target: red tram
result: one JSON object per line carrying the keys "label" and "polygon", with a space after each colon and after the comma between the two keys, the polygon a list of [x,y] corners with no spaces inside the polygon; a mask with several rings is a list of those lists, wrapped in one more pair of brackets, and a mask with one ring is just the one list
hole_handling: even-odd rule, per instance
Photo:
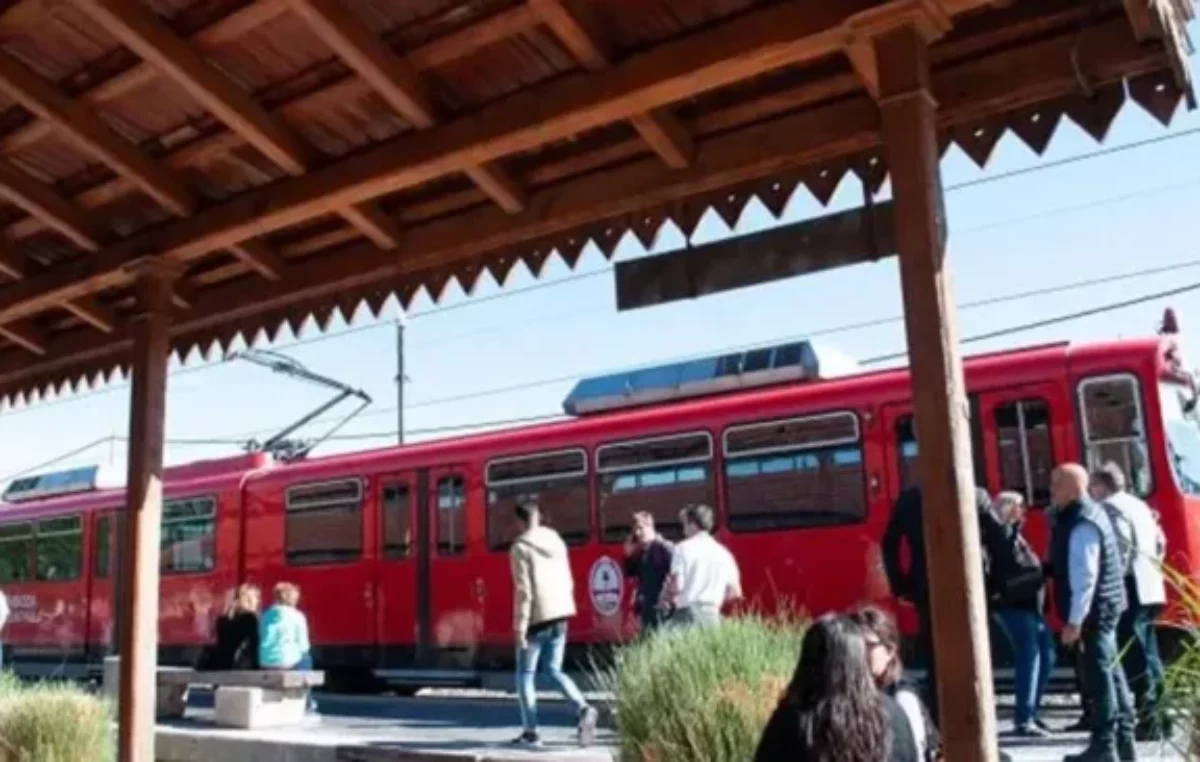
{"label": "red tram", "polygon": [[[676,510],[687,501],[706,501],[716,508],[720,536],[739,560],[749,601],[767,609],[785,605],[815,613],[867,600],[891,604],[878,545],[895,496],[913,478],[916,453],[906,371],[844,372],[806,342],[580,384],[567,406],[577,414],[566,422],[282,464],[259,455],[170,469],[167,478],[161,556],[160,657],[164,663],[188,662],[210,637],[211,623],[237,582],[300,584],[319,666],[339,677],[373,675],[421,683],[470,678],[511,661],[511,594],[507,556],[513,501],[533,494],[571,547],[579,612],[571,626],[573,648],[619,641],[632,634],[628,592],[619,569],[633,511],[650,510],[668,535],[677,531]],[[1173,335],[1082,346],[1057,344],[971,357],[966,364],[976,476],[989,490],[1014,489],[1039,508],[1047,502],[1050,471],[1056,462],[1115,460],[1158,513],[1168,539],[1169,562],[1200,579],[1200,432],[1195,411],[1196,390]],[[112,518],[122,504],[122,491],[94,489],[76,479],[40,477],[14,483],[0,512],[0,582],[13,612],[3,636],[10,663],[25,671],[70,672],[94,668],[112,639]],[[1044,544],[1045,527],[1035,511],[1030,532]]]}

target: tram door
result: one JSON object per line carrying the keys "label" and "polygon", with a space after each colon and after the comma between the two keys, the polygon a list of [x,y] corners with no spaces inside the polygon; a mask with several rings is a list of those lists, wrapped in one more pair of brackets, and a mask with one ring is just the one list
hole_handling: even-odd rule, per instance
{"label": "tram door", "polygon": [[378,666],[385,668],[399,668],[416,665],[419,647],[422,641],[422,623],[428,619],[428,587],[424,577],[426,556],[423,543],[427,522],[423,520],[423,485],[418,472],[402,472],[380,480],[377,487],[378,531],[379,542],[375,580],[376,642],[379,646]]}
{"label": "tram door", "polygon": [[1068,428],[1071,407],[1066,389],[1059,384],[1041,383],[983,392],[979,396],[979,412],[989,492],[994,495],[1001,491],[1012,491],[1021,495],[1029,508],[1025,535],[1039,552],[1044,552],[1048,538],[1048,525],[1044,512],[1050,501],[1050,477],[1055,464],[1071,459]]}
{"label": "tram door", "polygon": [[118,569],[115,560],[116,540],[119,525],[115,509],[92,514],[92,541],[90,559],[91,568],[87,570],[90,587],[88,598],[87,635],[87,650],[89,660],[100,660],[109,652],[110,644],[116,639],[116,602],[113,593],[113,582]]}
{"label": "tram door", "polygon": [[[455,669],[474,669],[483,626],[483,601],[486,594],[475,568],[479,562],[477,552],[482,532],[481,511],[471,509],[468,470],[464,467],[446,467],[427,470],[426,482],[428,532],[426,545],[428,614],[424,643],[429,654],[436,654],[438,666]],[[470,555],[473,548],[477,556]]]}

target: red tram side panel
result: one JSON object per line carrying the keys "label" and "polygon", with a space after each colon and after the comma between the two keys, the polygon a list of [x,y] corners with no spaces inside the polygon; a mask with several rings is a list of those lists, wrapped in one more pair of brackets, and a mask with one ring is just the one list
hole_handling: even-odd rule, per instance
{"label": "red tram side panel", "polygon": [[[578,612],[570,629],[573,649],[628,640],[637,630],[629,608],[633,592],[622,574],[623,546],[634,511],[648,510],[668,537],[678,537],[677,511],[691,501],[715,507],[719,538],[731,548],[741,567],[746,609],[816,614],[866,601],[893,606],[911,631],[912,613],[890,597],[879,545],[897,494],[915,480],[918,449],[905,370],[799,381],[581,416],[561,423],[275,465],[244,458],[171,470],[164,509],[160,633],[164,661],[187,661],[211,636],[211,624],[235,584],[247,580],[268,589],[282,579],[299,583],[319,666],[336,672],[461,674],[511,663],[513,608],[508,549],[517,531],[512,510],[521,499],[535,498],[569,546]],[[1015,490],[1032,506],[1028,532],[1036,547],[1046,547],[1050,471],[1060,461],[1117,461],[1160,516],[1173,566],[1200,580],[1200,432],[1195,415],[1196,387],[1172,336],[1085,346],[1051,345],[970,358],[966,375],[976,482],[990,491]],[[5,638],[16,661],[98,660],[112,638],[113,518],[123,499],[121,491],[96,491],[0,508],[0,580],[14,613]]]}

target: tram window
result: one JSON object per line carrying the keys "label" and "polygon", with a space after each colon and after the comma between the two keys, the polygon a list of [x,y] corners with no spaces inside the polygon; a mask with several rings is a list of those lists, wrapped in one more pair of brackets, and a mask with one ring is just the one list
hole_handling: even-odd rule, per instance
{"label": "tram window", "polygon": [[337,564],[351,562],[359,558],[362,551],[362,482],[356,478],[343,481],[312,484],[291,488],[287,494],[286,506],[285,549],[287,564],[294,565]]}
{"label": "tram window", "polygon": [[163,574],[197,573],[211,571],[215,564],[215,526],[216,500],[210,497],[168,501],[164,506],[160,543],[160,569]]}
{"label": "tram window", "polygon": [[1086,457],[1089,470],[1110,462],[1117,464],[1124,472],[1131,491],[1142,496],[1148,495],[1153,487],[1149,464],[1147,439],[1139,383],[1134,376],[1126,374],[1086,379],[1081,382],[1078,389]]}
{"label": "tram window", "polygon": [[631,529],[633,514],[644,511],[653,516],[656,526],[663,535],[676,540],[683,534],[677,513],[688,503],[714,504],[715,496],[712,469],[712,438],[706,431],[688,434],[605,445],[597,449],[596,461],[599,474],[601,539],[605,542],[619,542],[627,537]]}
{"label": "tram window", "polygon": [[1168,381],[1160,383],[1159,390],[1160,406],[1162,411],[1167,453],[1176,483],[1182,492],[1193,496],[1200,495],[1200,419],[1193,403],[1195,396],[1191,388]]}
{"label": "tram window", "polygon": [[28,523],[0,525],[0,583],[22,582],[30,580],[33,576],[32,555],[34,533],[32,524]]}
{"label": "tram window", "polygon": [[519,530],[514,509],[522,501],[531,500],[537,503],[546,524],[557,531],[568,545],[584,544],[590,536],[589,501],[586,453],[582,448],[492,461],[487,466],[488,505],[487,512],[487,532],[489,549],[506,550],[516,537]]}
{"label": "tram window", "polygon": [[39,521],[35,528],[34,548],[35,552],[35,578],[39,581],[68,581],[76,579],[80,576],[82,557],[82,522],[80,516],[71,516]]}
{"label": "tram window", "polygon": [[865,480],[857,416],[847,412],[731,427],[724,435],[726,486],[729,527],[735,531],[759,531],[835,525],[862,521],[866,514]]}
{"label": "tram window", "polygon": [[411,553],[413,528],[411,491],[409,485],[401,483],[384,486],[382,503],[384,534],[383,554],[386,559],[401,559],[409,557]]}
{"label": "tram window", "polygon": [[464,479],[460,476],[446,476],[437,481],[437,550],[439,555],[462,555],[466,549],[466,496]]}
{"label": "tram window", "polygon": [[1041,399],[1028,399],[998,405],[993,411],[998,451],[1001,489],[1014,491],[1024,496],[1029,506],[1046,506],[1050,499],[1050,478],[1055,463],[1052,448],[1050,410],[1048,403]]}
{"label": "tram window", "polygon": [[113,545],[112,523],[113,519],[109,514],[97,518],[95,525],[95,534],[93,556],[93,575],[100,580],[108,577]]}
{"label": "tram window", "polygon": [[[920,479],[917,461],[918,448],[914,418],[911,414],[898,418],[895,427],[898,472],[900,477],[900,491],[919,485]],[[980,424],[978,397],[971,395],[969,399],[970,414],[969,418],[975,483],[980,486],[987,484],[987,472],[984,454],[982,428]]]}

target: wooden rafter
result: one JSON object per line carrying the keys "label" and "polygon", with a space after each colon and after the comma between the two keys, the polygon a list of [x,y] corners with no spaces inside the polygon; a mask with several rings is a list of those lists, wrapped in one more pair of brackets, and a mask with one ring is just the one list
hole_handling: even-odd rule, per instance
{"label": "wooden rafter", "polygon": [[399,246],[401,238],[400,229],[396,222],[373,202],[365,202],[360,204],[340,210],[341,215],[361,234],[381,249],[390,250]]}
{"label": "wooden rafter", "polygon": [[115,38],[176,83],[208,110],[271,160],[290,174],[303,175],[308,163],[308,151],[305,145],[256,104],[247,93],[210,65],[189,45],[177,36],[138,0],[76,0],[76,4]]}
{"label": "wooden rafter", "polygon": [[268,245],[262,241],[252,240],[243,242],[231,247],[231,251],[237,258],[263,277],[271,281],[280,281],[286,265],[276,252]]}
{"label": "wooden rafter", "polygon": [[110,334],[116,330],[117,324],[115,313],[109,308],[101,304],[94,297],[86,296],[62,303],[63,308],[85,323],[102,332]]}
{"label": "wooden rafter", "polygon": [[[699,142],[693,166],[681,172],[668,171],[657,159],[648,157],[562,182],[537,192],[530,205],[548,213],[514,218],[495,207],[481,207],[406,230],[406,247],[414,256],[397,258],[365,244],[300,261],[290,268],[287,281],[267,284],[244,279],[196,293],[193,310],[181,315],[172,329],[176,336],[188,336],[234,323],[254,327],[255,316],[321,299],[344,298],[365,289],[389,288],[401,277],[417,279],[436,268],[454,267],[489,253],[520,252],[518,247],[661,205],[825,162],[879,148],[879,110],[869,98],[852,96]],[[1147,71],[1161,71],[1167,60],[1163,51],[1136,45],[1125,26],[1109,24],[1097,28],[1076,63],[1067,54],[1078,43],[1074,31],[990,56],[938,69],[933,87],[941,105],[939,126],[944,129],[1075,93],[1080,70],[1098,87]],[[15,390],[39,374],[98,368],[97,363],[113,363],[127,343],[119,334],[99,342],[77,331],[53,336],[48,358],[33,367],[19,355],[0,352],[0,389]],[[0,309],[0,319],[8,320],[15,313]]]}
{"label": "wooden rafter", "polygon": [[1151,10],[1152,0],[1123,0],[1124,8],[1137,39],[1144,42],[1161,36],[1161,31]]}
{"label": "wooden rafter", "polygon": [[[867,0],[846,0],[850,5],[776,4],[745,15],[716,28],[665,44],[599,73],[558,79],[489,106],[469,119],[445,124],[438,131],[403,138],[356,155],[326,169],[235,198],[221,206],[171,224],[93,256],[86,276],[60,267],[0,292],[0,321],[36,312],[60,301],[62,293],[87,292],[106,282],[124,282],[121,269],[131,256],[140,256],[149,243],[165,257],[184,262],[355,204],[550,143],[776,69],[835,55],[843,48],[842,28],[848,9],[872,6]],[[967,0],[945,0],[944,6],[968,8]]]}
{"label": "wooden rafter", "polygon": [[85,105],[67,97],[53,85],[43,80],[11,55],[0,52],[0,90],[45,121],[77,146],[128,179],[163,206],[177,215],[187,215],[194,207],[194,200],[185,187],[139,152],[136,148],[115,133]]}
{"label": "wooden rafter", "polygon": [[[422,72],[470,55],[475,50],[537,26],[541,21],[526,5],[520,5],[420,46],[410,52],[407,59]],[[171,168],[178,169],[202,163],[233,150],[242,143],[241,137],[234,132],[220,132],[165,156],[164,163]],[[204,31],[214,30],[211,37],[203,32],[196,36],[203,42],[220,43],[242,31],[251,21],[261,24],[277,15],[256,14],[251,12],[264,3],[284,9],[286,0],[262,0],[243,9],[239,14],[252,17],[246,22],[227,29],[219,22]],[[121,177],[84,192],[76,201],[86,208],[103,206],[129,191],[133,187],[125,178]],[[38,128],[43,122],[34,123],[0,139],[0,150],[13,150],[34,143],[48,133]],[[38,220],[28,219],[17,223],[7,231],[15,239],[29,237],[44,228]],[[286,114],[293,108],[302,109],[325,96],[326,89],[319,89],[300,96],[282,109]],[[151,65],[142,64],[129,71],[150,73],[137,75],[139,86],[159,74]],[[99,94],[107,94],[106,83],[84,95],[87,100],[105,101]],[[121,93],[132,91],[133,85],[124,85],[124,74],[107,82],[118,82]],[[329,87],[341,86],[336,82]]]}
{"label": "wooden rafter", "polygon": [[17,257],[11,253],[6,251],[0,251],[0,273],[12,280],[23,280],[26,276],[26,270]]}
{"label": "wooden rafter", "polygon": [[524,211],[527,205],[527,195],[515,179],[496,161],[467,168],[466,173],[477,185],[503,209],[511,215]]}
{"label": "wooden rafter", "polygon": [[[257,0],[215,21],[190,37],[189,42],[201,47],[220,45],[234,41],[251,31],[268,23],[286,11],[285,0]],[[137,90],[154,81],[160,74],[156,68],[148,63],[142,62],[96,85],[82,94],[81,98],[88,104],[98,105],[113,101]],[[21,128],[0,138],[0,150],[13,151],[35,144],[51,133],[52,128],[47,122],[33,121]],[[13,12],[10,8],[0,19],[0,25]],[[45,0],[23,0],[30,4],[42,4]]]}
{"label": "wooden rafter", "polygon": [[22,209],[28,214],[40,220],[48,227],[56,231],[86,251],[97,251],[103,237],[95,224],[84,211],[60,196],[51,189],[4,160],[0,158],[0,196]]}
{"label": "wooden rafter", "polygon": [[[578,9],[567,6],[568,0],[529,0],[530,4],[579,63],[591,71],[601,71],[610,65],[612,57],[609,47],[590,21]],[[693,149],[691,139],[683,125],[665,107],[635,115],[630,121],[649,146],[672,168],[681,169],[689,164]]]}
{"label": "wooden rafter", "polygon": [[47,343],[46,338],[32,326],[26,325],[5,324],[0,326],[0,336],[21,347],[29,352],[39,356],[45,356],[47,352]]}
{"label": "wooden rafter", "polygon": [[[437,119],[417,68],[388,48],[336,0],[289,0],[291,7],[327,45],[398,113],[419,129],[429,129],[436,125]],[[466,174],[488,195],[507,211],[516,213],[524,209],[524,190],[498,163],[469,167]],[[355,218],[350,221],[358,227]]]}
{"label": "wooden rafter", "polygon": [[416,67],[394,54],[372,35],[356,17],[337,0],[289,0],[290,8],[302,18],[309,28],[378,93],[395,110],[416,127],[425,129],[433,126],[437,120]]}

